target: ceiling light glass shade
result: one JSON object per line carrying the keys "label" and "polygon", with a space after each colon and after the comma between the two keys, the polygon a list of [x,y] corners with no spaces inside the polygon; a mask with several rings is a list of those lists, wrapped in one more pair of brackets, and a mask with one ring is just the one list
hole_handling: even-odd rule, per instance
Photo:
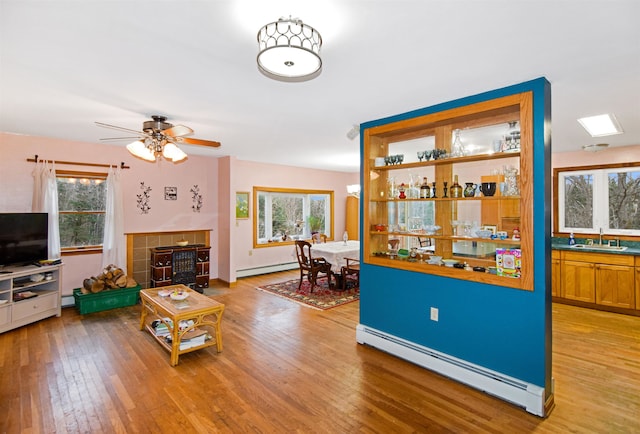
{"label": "ceiling light glass shade", "polygon": [[321,73],[322,61],[319,54],[322,43],[322,39],[320,35],[313,27],[303,24],[301,20],[289,18],[281,18],[276,22],[270,23],[261,28],[257,35],[259,50],[257,61],[260,72],[270,78],[282,81],[305,81],[314,78]]}
{"label": "ceiling light glass shade", "polygon": [[172,143],[166,143],[163,149],[162,154],[164,158],[176,162],[184,160],[188,155],[182,151],[179,147]]}
{"label": "ceiling light glass shade", "polygon": [[602,114],[578,119],[578,121],[592,137],[599,137],[624,133],[622,129],[614,115],[610,114]]}
{"label": "ceiling light glass shade", "polygon": [[608,148],[609,144],[605,143],[599,143],[597,144],[592,144],[584,145],[583,144],[582,149],[589,152],[598,152],[607,148]]}
{"label": "ceiling light glass shade", "polygon": [[139,158],[149,161],[155,161],[156,159],[155,154],[141,141],[135,141],[126,146],[127,150],[133,155]]}

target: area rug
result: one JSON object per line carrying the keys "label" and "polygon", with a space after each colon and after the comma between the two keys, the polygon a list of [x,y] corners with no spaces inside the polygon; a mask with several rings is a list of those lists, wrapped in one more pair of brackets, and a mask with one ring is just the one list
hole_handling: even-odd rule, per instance
{"label": "area rug", "polygon": [[304,306],[320,310],[326,310],[347,304],[359,300],[359,288],[352,288],[345,290],[333,290],[328,287],[326,278],[318,279],[317,284],[310,293],[310,284],[305,278],[299,292],[298,289],[299,279],[291,280],[255,288],[261,291],[267,292],[298,303]]}

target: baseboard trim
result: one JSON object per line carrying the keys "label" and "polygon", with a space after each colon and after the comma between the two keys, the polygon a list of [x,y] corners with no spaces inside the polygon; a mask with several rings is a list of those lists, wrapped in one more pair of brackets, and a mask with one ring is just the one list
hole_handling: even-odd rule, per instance
{"label": "baseboard trim", "polygon": [[284,263],[257,267],[244,269],[236,271],[236,277],[239,278],[271,273],[275,272],[282,271],[290,270],[299,268],[298,262],[287,262],[289,263]]}
{"label": "baseboard trim", "polygon": [[545,403],[545,392],[543,388],[466,361],[395,336],[360,324],[356,329],[356,341],[361,344],[366,344],[431,370],[526,409],[526,411],[541,417],[545,417],[546,407],[554,402]]}

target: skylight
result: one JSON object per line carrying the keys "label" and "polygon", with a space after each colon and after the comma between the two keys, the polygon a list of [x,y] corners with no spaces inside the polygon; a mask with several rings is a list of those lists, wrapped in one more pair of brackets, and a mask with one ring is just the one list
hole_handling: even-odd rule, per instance
{"label": "skylight", "polygon": [[614,115],[610,114],[603,114],[601,115],[591,116],[578,119],[578,121],[592,137],[599,137],[620,134],[624,133],[622,129]]}

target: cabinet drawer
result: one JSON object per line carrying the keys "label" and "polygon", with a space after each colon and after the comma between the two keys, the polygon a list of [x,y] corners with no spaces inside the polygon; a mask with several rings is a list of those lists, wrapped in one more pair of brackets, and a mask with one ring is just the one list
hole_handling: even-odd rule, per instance
{"label": "cabinet drawer", "polygon": [[18,321],[51,309],[56,309],[58,305],[58,293],[51,293],[53,294],[42,295],[29,299],[13,303],[12,321]]}
{"label": "cabinet drawer", "polygon": [[634,256],[629,255],[611,254],[602,253],[584,252],[562,251],[562,258],[565,260],[577,261],[593,263],[634,266]]}

